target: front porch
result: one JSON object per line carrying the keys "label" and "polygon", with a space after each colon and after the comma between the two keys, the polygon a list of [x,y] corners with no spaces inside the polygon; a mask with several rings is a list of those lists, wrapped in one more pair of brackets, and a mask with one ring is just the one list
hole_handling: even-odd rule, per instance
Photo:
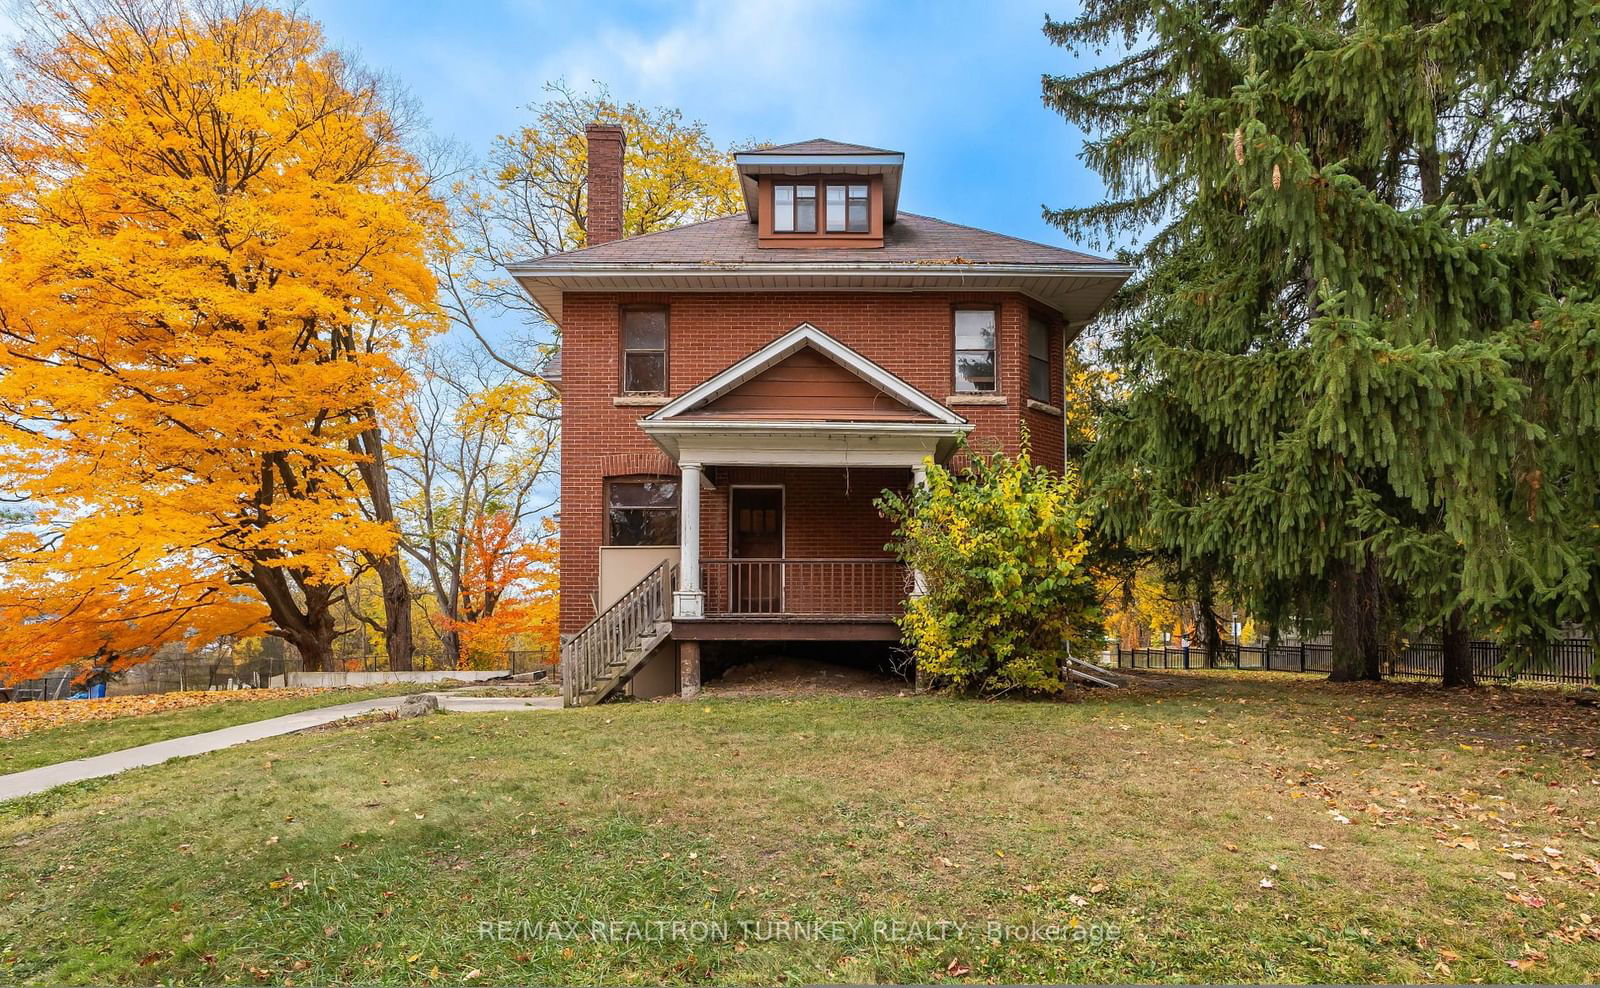
{"label": "front porch", "polygon": [[[642,419],[638,425],[677,467],[677,545],[658,549],[650,575],[605,609],[563,649],[581,680],[568,688],[579,702],[597,702],[635,676],[648,678],[654,690],[692,696],[699,691],[701,642],[893,642],[901,637],[896,620],[922,581],[891,555],[892,524],[880,514],[875,503],[886,489],[906,491],[925,482],[926,463],[946,461],[972,424],[810,325],[803,325]],[[610,582],[603,552],[602,587]]]}
{"label": "front porch", "polygon": [[[911,468],[759,467],[715,465],[703,468],[702,482],[679,493],[685,506],[680,517],[698,516],[699,533],[682,532],[680,547],[680,579],[673,618],[674,637],[680,640],[750,639],[755,640],[892,640],[899,637],[894,622],[914,584],[907,570],[887,549],[893,529],[875,505],[884,490],[906,491],[918,476]],[[697,580],[683,578],[692,564]]]}

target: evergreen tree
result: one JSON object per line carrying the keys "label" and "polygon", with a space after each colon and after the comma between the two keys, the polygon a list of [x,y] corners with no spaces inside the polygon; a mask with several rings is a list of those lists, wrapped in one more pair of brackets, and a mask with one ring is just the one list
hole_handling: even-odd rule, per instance
{"label": "evergreen tree", "polygon": [[1092,0],[1076,20],[1045,23],[1049,38],[1081,55],[1113,44],[1131,51],[1109,65],[1068,77],[1044,77],[1045,102],[1092,133],[1084,157],[1104,177],[1111,199],[1093,207],[1048,212],[1068,232],[1100,241],[1140,237],[1139,271],[1107,314],[1128,396],[1103,427],[1085,468],[1110,530],[1166,547],[1188,560],[1218,561],[1263,617],[1332,624],[1336,680],[1379,675],[1382,626],[1403,616],[1444,624],[1453,681],[1470,677],[1465,628],[1498,626],[1514,639],[1549,637],[1564,620],[1597,629],[1595,532],[1600,502],[1591,450],[1597,437],[1595,264],[1597,192],[1595,102],[1600,33],[1589,5],[1553,2],[1513,7],[1476,2],[1168,3]]}

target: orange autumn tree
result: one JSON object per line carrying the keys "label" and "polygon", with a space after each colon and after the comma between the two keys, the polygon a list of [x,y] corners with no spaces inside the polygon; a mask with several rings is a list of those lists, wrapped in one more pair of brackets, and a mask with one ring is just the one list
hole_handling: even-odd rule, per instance
{"label": "orange autumn tree", "polygon": [[263,630],[261,604],[209,571],[180,564],[166,555],[170,546],[140,530],[117,530],[116,519],[88,518],[46,548],[39,533],[16,533],[0,538],[0,566],[5,569],[4,623],[0,623],[0,683],[38,677],[59,667],[81,661],[91,670],[113,672],[147,658],[158,643],[184,637],[206,640],[257,635]]}
{"label": "orange autumn tree", "polygon": [[519,646],[554,656],[558,651],[558,543],[553,522],[547,518],[542,523],[542,538],[530,538],[517,523],[514,513],[506,509],[479,516],[470,532],[458,609],[459,619],[442,619],[448,628],[460,636],[462,659],[471,666],[488,668],[506,649]]}
{"label": "orange autumn tree", "polygon": [[30,517],[0,543],[0,676],[107,655],[130,662],[171,640],[202,640],[260,625],[295,645],[311,670],[327,663],[335,633],[333,615],[354,556],[392,558],[395,526],[364,515],[361,494],[375,422],[395,408],[409,386],[395,355],[439,325],[426,250],[443,227],[444,213],[407,144],[406,105],[378,78],[327,46],[318,25],[299,14],[244,0],[39,0],[0,83],[0,412],[0,487],[16,494]]}

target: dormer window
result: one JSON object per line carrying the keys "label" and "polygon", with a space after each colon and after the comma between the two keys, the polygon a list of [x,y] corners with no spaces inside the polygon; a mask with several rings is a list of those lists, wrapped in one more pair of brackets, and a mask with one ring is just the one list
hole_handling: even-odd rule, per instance
{"label": "dormer window", "polygon": [[762,248],[837,248],[855,250],[883,247],[895,224],[904,155],[899,152],[823,139],[738,152],[733,156],[749,222],[757,227],[757,243]]}
{"label": "dormer window", "polygon": [[785,184],[773,185],[774,199],[773,231],[779,233],[815,233],[817,229],[817,187],[812,184]]}
{"label": "dormer window", "polygon": [[870,231],[869,208],[869,186],[864,184],[827,184],[826,189],[826,232],[866,232]]}

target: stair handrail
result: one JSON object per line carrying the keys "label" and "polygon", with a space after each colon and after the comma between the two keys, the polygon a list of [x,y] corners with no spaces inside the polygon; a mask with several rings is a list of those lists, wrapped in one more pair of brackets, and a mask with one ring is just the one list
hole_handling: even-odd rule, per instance
{"label": "stair handrail", "polygon": [[677,583],[678,565],[670,560],[663,560],[631,588],[589,622],[562,645],[561,652],[564,706],[576,706],[583,692],[594,686],[609,667],[622,661],[625,651],[658,623],[670,620],[674,593]]}

